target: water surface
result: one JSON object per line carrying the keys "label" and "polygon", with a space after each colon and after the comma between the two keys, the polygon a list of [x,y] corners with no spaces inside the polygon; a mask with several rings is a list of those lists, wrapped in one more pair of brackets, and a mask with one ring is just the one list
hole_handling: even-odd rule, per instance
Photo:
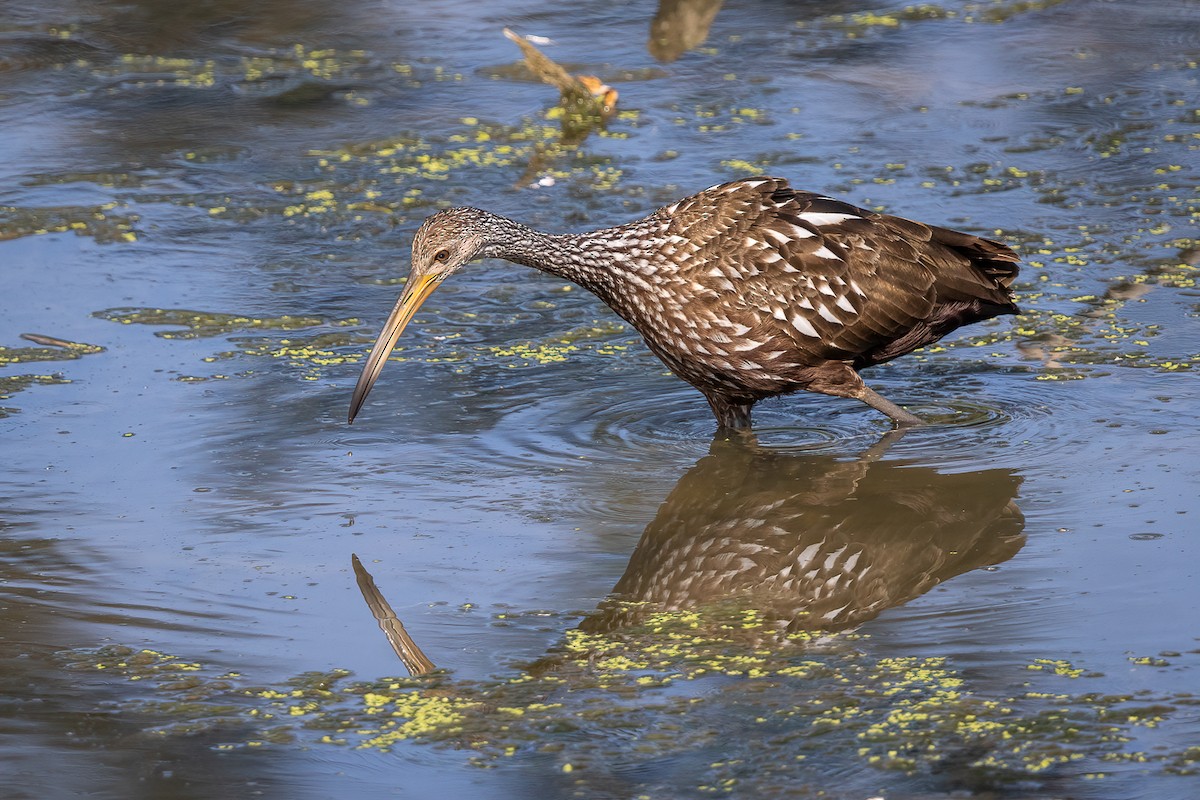
{"label": "water surface", "polygon": [[[937,5],[637,3],[527,4],[17,2],[0,23],[0,435],[0,770],[10,797],[408,796],[544,797],[834,796],[1194,797],[1199,790],[1197,434],[1200,15],[1191,1],[951,2]],[[867,375],[875,389],[933,422],[894,438],[885,419],[859,404],[808,395],[759,406],[756,443],[717,442],[703,397],[666,373],[630,330],[585,291],[510,264],[484,261],[456,276],[422,308],[353,428],[343,420],[363,357],[401,287],[412,230],[439,206],[474,203],[556,232],[618,224],[718,181],[764,172],[874,208],[985,234],[1012,244],[1026,260],[1016,290],[1025,315],[986,322]],[[553,38],[550,55],[619,89],[618,115],[566,145],[553,89],[524,75],[502,27]],[[444,672],[410,681],[358,593],[350,555],[358,554],[417,643]],[[75,348],[21,340],[21,333],[49,335]]]}

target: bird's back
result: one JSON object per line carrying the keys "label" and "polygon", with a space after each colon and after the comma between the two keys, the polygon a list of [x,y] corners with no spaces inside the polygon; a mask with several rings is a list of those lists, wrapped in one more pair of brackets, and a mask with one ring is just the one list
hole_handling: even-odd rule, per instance
{"label": "bird's back", "polygon": [[[719,185],[659,210],[653,217],[667,222],[667,240],[685,251],[676,256],[680,274],[694,290],[690,311],[702,316],[706,307],[717,328],[735,327],[744,342],[737,354],[744,362],[759,355],[778,364],[781,358],[812,364],[828,361],[850,362],[857,368],[887,361],[938,339],[958,327],[998,315],[1018,312],[1008,289],[1017,274],[1018,256],[1005,245],[977,236],[871,211],[816,194],[792,189],[784,179],[759,177]],[[792,353],[776,355],[782,346]]]}

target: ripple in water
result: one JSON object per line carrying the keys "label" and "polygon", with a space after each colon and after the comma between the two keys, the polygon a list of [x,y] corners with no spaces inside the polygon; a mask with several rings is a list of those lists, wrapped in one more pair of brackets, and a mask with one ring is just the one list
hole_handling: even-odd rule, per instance
{"label": "ripple in water", "polygon": [[[683,382],[626,374],[616,386],[605,375],[554,386],[551,396],[536,396],[551,389],[542,381],[531,382],[521,403],[513,403],[486,438],[505,442],[505,448],[527,449],[549,457],[595,456],[597,448],[621,448],[632,459],[645,450],[694,453],[696,441],[707,445],[717,430],[704,398]],[[1014,428],[1019,436],[1044,431],[1046,423],[1080,410],[1081,397],[1064,389],[1065,384],[1034,380],[1032,375],[1007,373],[936,375],[913,373],[884,381],[867,379],[886,396],[895,398],[939,429],[971,429]],[[800,392],[759,402],[754,408],[755,432],[791,446],[816,447],[862,436],[880,435],[892,427],[884,417],[856,402]]]}
{"label": "ripple in water", "polygon": [[524,404],[505,415],[480,443],[500,458],[512,453],[535,454],[543,464],[564,466],[583,457],[608,461],[638,461],[651,450],[658,459],[673,453],[684,458],[691,457],[711,440],[715,425],[702,399],[687,385],[665,388],[659,381],[623,380],[620,387],[578,382],[571,388]]}
{"label": "ripple in water", "polygon": [[[583,459],[593,468],[605,465],[689,465],[705,453],[717,430],[712,414],[700,394],[686,383],[639,370],[597,371],[593,363],[583,370],[558,372],[552,381],[545,373],[507,376],[502,390],[456,400],[456,419],[436,423],[438,443],[412,441],[413,427],[399,414],[359,435],[345,432],[336,439],[348,447],[384,444],[406,448],[409,458],[427,457],[443,462],[449,454],[469,460],[475,470],[526,471],[534,464],[539,474],[576,470]],[[1078,420],[1114,414],[1112,399],[1090,389],[1091,381],[1044,381],[1031,372],[971,371],[968,363],[959,370],[892,369],[867,374],[867,380],[884,395],[900,402],[930,424],[907,432],[904,447],[958,468],[990,466],[996,458],[1021,458],[1032,445],[1041,453],[1079,446]],[[762,446],[798,452],[854,450],[883,436],[893,427],[885,417],[854,401],[800,392],[760,402],[754,409],[755,435]],[[412,412],[426,417],[430,408]]]}
{"label": "ripple in water", "polygon": [[[956,468],[979,468],[994,465],[997,459],[1022,463],[1028,458],[1030,448],[1036,448],[1040,461],[1052,452],[1083,447],[1078,433],[1078,420],[1103,413],[1104,407],[1087,408],[1096,394],[1082,390],[1079,382],[1057,382],[1037,380],[1034,374],[995,373],[987,376],[939,376],[936,383],[922,385],[924,397],[907,403],[907,407],[930,424],[912,431],[906,439],[906,446],[919,445],[922,450],[935,454],[940,464]],[[925,394],[932,387],[937,394]]]}

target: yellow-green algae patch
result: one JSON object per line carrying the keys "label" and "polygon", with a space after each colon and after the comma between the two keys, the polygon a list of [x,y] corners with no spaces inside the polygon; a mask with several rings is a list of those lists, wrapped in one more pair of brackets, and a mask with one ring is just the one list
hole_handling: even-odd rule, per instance
{"label": "yellow-green algae patch", "polygon": [[[580,188],[597,193],[615,188],[624,175],[608,158],[584,152],[576,146],[592,131],[615,138],[625,135],[622,131],[606,132],[592,120],[556,107],[508,126],[466,116],[442,135],[400,133],[390,137],[309,151],[311,180],[277,180],[261,186],[260,193],[164,196],[165,201],[196,208],[210,218],[245,224],[266,217],[318,228],[336,240],[360,238],[409,220],[409,212],[443,206],[447,199],[427,191],[430,181],[470,185],[480,175],[510,174],[510,181],[524,186],[545,179],[574,181]],[[168,88],[201,91],[233,87],[238,95],[290,106],[324,102],[333,97],[357,106],[371,103],[370,93],[352,87],[383,85],[415,90],[430,82],[463,80],[464,76],[438,65],[380,64],[369,54],[360,50],[312,49],[299,44],[237,58],[199,59],[130,53],[114,64],[97,67],[96,72],[111,80],[106,91],[116,94]],[[198,163],[230,157],[217,150],[180,152],[183,161]],[[616,117],[623,126],[636,126],[639,114],[631,110]],[[114,182],[111,176],[97,175],[106,186]],[[37,230],[59,229],[43,224]]]}
{"label": "yellow-green algae patch", "polygon": [[[70,379],[57,375],[22,374],[10,376],[0,376],[0,400],[9,400],[18,392],[35,385],[50,385],[71,383]],[[18,411],[18,409],[4,407],[0,407],[0,418],[6,417]]]}
{"label": "yellow-green algae patch", "polygon": [[[1195,247],[1200,208],[1187,167],[1198,142],[1192,126],[1197,112],[1171,110],[1166,136],[1149,141],[1141,123],[1123,127],[1105,138],[1083,141],[1096,157],[1148,149],[1156,155],[1145,186],[1121,191],[1136,217],[1121,239],[1100,224],[1076,223],[1089,216],[1073,213],[1065,230],[981,232],[1016,245],[1025,262],[1016,287],[1023,315],[972,327],[915,355],[913,359],[929,359],[951,350],[1015,370],[1034,372],[1039,381],[1066,381],[1107,374],[1114,367],[1139,367],[1170,374],[1195,370],[1200,364],[1195,338],[1159,336],[1169,324],[1130,317],[1146,291],[1195,289],[1197,266],[1184,255]],[[576,181],[571,191],[626,195],[642,211],[646,195],[676,189],[631,186],[616,165],[565,142],[552,112],[508,126],[465,115],[443,136],[399,135],[310,151],[312,179],[276,181],[262,188],[269,199],[213,198],[206,212],[212,218],[237,221],[275,215],[292,224],[312,225],[330,239],[361,238],[398,226],[409,228],[435,208],[462,200],[463,187],[500,178],[525,187],[539,178]],[[1058,172],[1037,159],[1042,150],[1074,146],[1071,135],[1031,136],[1005,145],[995,158],[963,164],[833,164],[847,177],[845,185],[824,188],[861,195],[861,185],[898,186],[897,192],[923,188],[943,196],[1022,190],[1042,202],[1071,209],[1113,204],[1084,174]],[[452,325],[437,346],[407,336],[392,358],[454,364],[497,363],[512,369],[557,363],[587,349],[552,334],[538,340],[482,346],[470,345],[470,324]],[[322,368],[362,360],[357,335],[344,343],[299,341],[279,346],[265,341],[246,343],[244,353],[282,359],[303,369],[305,379],[316,380]],[[679,123],[702,131],[770,120],[765,111],[741,105],[709,105],[677,109]],[[971,20],[998,19],[1048,6],[1045,2],[976,3],[954,11]],[[994,98],[1000,104],[1034,101],[1077,104],[1113,100],[1055,88]],[[870,14],[870,28],[948,16],[941,7],[926,5]],[[719,163],[731,173],[778,172],[787,150],[774,154],[747,155]],[[602,344],[593,351],[610,357],[637,340],[633,336],[618,345]],[[442,191],[430,191],[431,181],[447,180]],[[640,119],[634,114],[620,122],[636,128]],[[866,206],[883,208],[866,197]]]}
{"label": "yellow-green algae patch", "polygon": [[363,79],[364,84],[386,70],[389,80],[401,86],[420,87],[422,78],[433,80],[458,80],[462,75],[448,74],[436,67],[417,71],[408,64],[380,65],[366,51],[358,49],[313,48],[297,43],[289,47],[275,48],[232,58],[199,58],[127,52],[114,62],[94,67],[95,74],[110,81],[106,92],[112,94],[167,87],[202,91],[221,86],[234,86],[242,93],[285,104],[322,101],[334,94],[353,104],[369,102],[346,83]]}
{"label": "yellow-green algae patch", "polygon": [[235,337],[233,341],[240,347],[236,350],[227,351],[205,358],[206,363],[246,356],[267,358],[283,362],[298,373],[305,380],[319,380],[330,367],[359,363],[365,359],[371,340],[368,336],[355,334],[349,331],[338,331],[321,333],[305,336],[275,339]]}
{"label": "yellow-green algae patch", "polygon": [[[245,357],[266,358],[282,362],[298,371],[304,380],[319,380],[329,368],[362,363],[374,338],[370,332],[359,330],[362,321],[355,318],[337,319],[287,315],[267,318],[186,309],[116,308],[97,312],[93,316],[117,323],[170,326],[178,330],[157,331],[155,335],[167,339],[194,339],[227,336],[237,349],[216,352],[201,359],[208,364]],[[431,342],[411,333],[396,348],[390,359],[399,362],[415,361],[434,364],[491,364],[511,369],[560,363],[577,353],[589,352],[602,357],[620,357],[636,342],[623,324],[609,320],[599,320],[536,340],[517,341],[504,345],[494,345],[456,342],[464,335],[459,331],[437,334]],[[192,382],[229,378],[229,373],[179,376],[176,380]],[[249,332],[287,332],[326,329],[283,337],[231,335]],[[461,327],[468,330],[480,315],[471,313],[462,315]]]}
{"label": "yellow-green algae patch", "polygon": [[[465,116],[453,132],[438,137],[406,134],[309,151],[314,177],[307,180],[277,180],[267,186],[275,198],[218,196],[201,200],[191,197],[181,203],[202,206],[210,217],[238,222],[250,221],[266,215],[279,217],[289,224],[314,226],[338,239],[354,239],[423,217],[453,201],[443,192],[430,191],[430,183],[459,187],[507,175],[509,182],[519,186],[535,185],[540,181],[568,181],[587,193],[609,192],[621,183],[624,171],[611,165],[608,157],[591,154],[579,148],[579,132],[570,126],[579,122],[552,109],[537,117],[527,118],[514,125],[491,123]],[[622,124],[636,124],[636,114]]]}
{"label": "yellow-green algae patch", "polygon": [[[714,609],[644,614],[642,624],[608,632],[567,631],[563,642],[541,659],[489,680],[461,680],[444,671],[420,677],[353,681],[345,670],[304,674],[277,686],[254,686],[237,674],[217,672],[165,654],[119,647],[63,653],[63,667],[140,688],[125,706],[152,720],[154,736],[207,734],[223,748],[340,746],[379,751],[432,743],[464,751],[463,760],[480,767],[526,756],[603,782],[607,763],[632,764],[712,752],[692,778],[697,793],[732,782],[753,793],[856,770],[885,770],[919,777],[954,772],[977,788],[1030,787],[1083,775],[1109,776],[1129,770],[1166,775],[1194,775],[1200,748],[1147,743],[1144,731],[1186,723],[1200,699],[1191,693],[1109,695],[1071,685],[1104,677],[1053,657],[965,672],[945,657],[880,656],[865,635],[790,633],[757,611],[726,606]],[[506,624],[545,624],[547,613],[503,613]]]}
{"label": "yellow-green algae patch", "polygon": [[0,367],[16,364],[38,362],[76,360],[84,356],[104,352],[105,348],[99,345],[61,340],[55,340],[59,343],[33,346],[12,347],[0,346]]}
{"label": "yellow-green algae patch", "polygon": [[970,2],[953,7],[930,3],[915,4],[882,12],[869,11],[846,14],[831,14],[812,21],[801,20],[796,23],[799,28],[828,29],[840,31],[845,38],[854,39],[861,38],[874,29],[885,30],[899,28],[907,24],[925,21],[952,20],[965,24],[982,23],[999,24],[1023,14],[1037,12],[1058,6],[1068,0],[985,0],[985,2]]}
{"label": "yellow-green algae patch", "polygon": [[160,325],[178,327],[183,330],[159,331],[154,335],[167,339],[191,339],[218,336],[241,330],[294,330],[313,327],[324,324],[344,326],[359,324],[357,319],[338,320],[327,322],[321,318],[286,315],[275,317],[254,317],[215,312],[205,312],[183,309],[139,308],[114,308],[93,313],[94,317],[122,324]]}
{"label": "yellow-green algae patch", "polygon": [[[1200,368],[1200,345],[1194,337],[1173,336],[1162,341],[1162,334],[1179,330],[1168,318],[1136,313],[1140,304],[1157,298],[1156,292],[1186,293],[1195,289],[1200,269],[1189,259],[1197,244],[1197,239],[1150,234],[1134,246],[1116,246],[1104,240],[1104,230],[1091,231],[1081,224],[1074,236],[1063,241],[1051,238],[1052,234],[1023,237],[998,233],[999,238],[1018,241],[1017,248],[1025,259],[1015,293],[1023,313],[1016,317],[987,323],[918,351],[914,358],[924,361],[940,353],[977,349],[990,361],[1015,366],[1020,363],[1037,371],[1039,380],[1069,380],[1105,374],[1110,367],[1150,368],[1165,373],[1184,372]],[[1106,277],[1097,292],[1096,273],[1103,270]],[[998,345],[1015,345],[1016,361],[1009,348]],[[1116,266],[1125,268],[1112,275]]]}
{"label": "yellow-green algae patch", "polygon": [[15,206],[0,206],[0,241],[9,240],[29,236],[71,232],[77,235],[90,237],[101,243],[133,242],[137,240],[134,225],[138,219],[137,215],[117,211],[119,204],[113,202],[94,206],[23,207]]}
{"label": "yellow-green algae patch", "polygon": [[[84,356],[104,352],[104,348],[98,345],[63,340],[26,333],[23,337],[34,341],[37,346],[8,347],[0,345],[0,368],[6,368],[12,365],[58,361],[75,360]],[[6,400],[23,390],[35,385],[51,385],[72,383],[68,378],[57,374],[20,374],[16,375],[0,375],[0,400]],[[0,419],[19,411],[14,408],[0,407]]]}

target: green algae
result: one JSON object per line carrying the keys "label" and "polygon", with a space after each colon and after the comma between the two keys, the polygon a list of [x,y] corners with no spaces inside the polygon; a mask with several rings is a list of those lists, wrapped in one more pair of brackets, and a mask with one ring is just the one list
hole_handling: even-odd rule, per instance
{"label": "green algae", "polygon": [[232,359],[247,356],[277,360],[283,362],[304,380],[317,380],[325,376],[328,368],[342,365],[359,363],[365,359],[371,340],[369,336],[345,332],[328,332],[306,336],[271,339],[235,337],[232,341],[240,347],[236,350],[225,351],[203,359],[207,362]]}
{"label": "green algae", "polygon": [[[925,350],[918,359],[970,347],[988,361],[1037,372],[1039,380],[1071,380],[1106,374],[1112,367],[1127,366],[1173,373],[1196,369],[1200,355],[1181,346],[1160,344],[1162,327],[1128,318],[1127,307],[1142,300],[1120,295],[1120,284],[1179,290],[1194,289],[1196,265],[1166,262],[1159,251],[1173,242],[1194,242],[1200,210],[1192,167],[1200,140],[1194,128],[1200,112],[1186,91],[1168,86],[1150,101],[1131,91],[1096,92],[1087,85],[1064,85],[965,102],[987,108],[1033,103],[1085,119],[1011,140],[997,137],[989,158],[959,164],[867,163],[860,142],[848,145],[845,159],[831,165],[846,178],[827,187],[835,193],[889,192],[863,201],[869,207],[893,211],[879,199],[923,190],[945,196],[1025,191],[1039,203],[1079,213],[1128,202],[1135,232],[1120,242],[1106,241],[1104,230],[1088,231],[1081,241],[1064,231],[1037,245],[1020,231],[992,231],[1006,242],[1030,240],[1019,249],[1028,262],[1017,287],[1025,313],[1010,333],[998,325]],[[556,106],[511,124],[464,115],[439,135],[401,130],[389,136],[309,150],[303,179],[275,180],[246,195],[178,196],[158,199],[195,208],[216,224],[277,223],[304,226],[330,241],[359,240],[399,226],[411,228],[423,215],[460,200],[467,187],[501,176],[519,188],[546,182],[568,182],[575,198],[634,198],[644,211],[644,198],[667,189],[638,185],[615,157],[588,152],[564,132],[571,111]],[[306,80],[339,91],[346,81],[373,80],[381,68],[406,88],[465,77],[439,66],[376,63],[366,52],[296,46],[248,56],[204,61],[132,54],[96,72],[119,79],[126,90],[165,83],[200,90],[231,84],[277,94]],[[626,110],[614,118],[610,137],[637,135],[639,127],[670,121],[699,135],[721,134],[752,123],[776,131],[777,149],[714,161],[712,167],[736,175],[769,172],[806,160],[793,152],[801,109],[758,108],[744,102],[676,104],[664,112]],[[999,23],[1054,7],[1062,0],[994,1],[948,7],[932,4],[823,17],[802,26],[809,32],[831,31],[852,38],[928,22]],[[482,348],[403,342],[394,359],[456,364],[493,363],[516,369],[559,362],[588,349],[546,338]],[[264,340],[240,342],[241,350],[214,354],[213,361],[241,355],[282,359],[314,381],[324,368],[360,361],[357,336],[274,343]],[[1132,190],[1123,182],[1112,197],[1102,179],[1067,169],[1081,146],[1094,164],[1118,156],[1146,165]],[[1086,110],[1104,106],[1116,116],[1147,101],[1157,118],[1152,126],[1140,115],[1097,131]],[[22,231],[91,230],[84,220],[71,217],[17,228]],[[1156,68],[1177,77],[1194,76],[1198,64],[1179,53]],[[144,176],[96,173],[93,183],[137,189]],[[136,239],[130,217],[120,229],[90,234],[111,241]],[[598,355],[616,356],[637,340],[593,350]],[[1096,275],[1104,275],[1114,293],[1097,294]],[[205,161],[206,153],[187,152],[184,160]],[[203,380],[227,376],[183,376],[180,380]],[[461,329],[445,336],[460,339]]]}
{"label": "green algae", "polygon": [[287,331],[313,327],[324,324],[343,326],[359,324],[357,319],[336,320],[327,322],[319,318],[287,315],[265,318],[246,316],[215,312],[204,312],[185,309],[135,308],[126,307],[102,310],[94,313],[94,317],[121,324],[161,325],[182,328],[182,330],[158,331],[154,335],[167,339],[192,339],[213,337],[244,330],[276,330]]}
{"label": "green algae", "polygon": [[[1014,343],[1021,359],[1040,363],[1040,379],[1061,380],[1104,374],[1104,368],[1121,367],[1145,368],[1167,373],[1200,369],[1200,352],[1178,349],[1168,350],[1157,342],[1169,326],[1162,321],[1130,317],[1129,312],[1153,296],[1153,291],[1194,291],[1200,270],[1184,258],[1197,240],[1153,235],[1140,247],[1141,259],[1131,258],[1129,249],[1117,248],[1086,232],[1084,237],[1068,244],[1045,241],[1021,248],[1028,254],[1027,268],[1036,272],[1029,289],[1018,289],[1018,303],[1024,311],[1011,326],[1001,326],[927,347],[919,356],[969,348],[986,348],[1003,343]],[[1099,267],[1109,274],[1106,291],[1099,295],[1085,292],[1083,288]],[[1133,265],[1140,260],[1146,265],[1138,272],[1116,272],[1116,267]],[[1154,256],[1155,251],[1176,251],[1173,257]],[[991,358],[1006,361],[1008,356],[992,351]]]}
{"label": "green algae", "polygon": [[[85,356],[104,352],[105,348],[98,345],[69,341],[33,334],[23,334],[21,337],[33,342],[38,346],[12,347],[0,346],[0,368],[23,364],[75,360]],[[19,392],[36,385],[56,385],[72,383],[70,379],[58,374],[20,374],[16,375],[0,375],[0,400],[8,400]],[[19,409],[0,406],[0,419],[18,413]]]}
{"label": "green algae", "polygon": [[[156,331],[158,337],[177,341],[225,336],[236,348],[215,352],[200,359],[209,364],[246,358],[267,359],[284,363],[304,380],[314,381],[328,376],[330,369],[362,363],[374,339],[369,331],[357,330],[362,321],[354,318],[334,319],[285,315],[271,318],[184,309],[138,308],[116,308],[95,312],[95,317],[117,323],[172,327],[178,330]],[[479,364],[519,369],[559,363],[576,354],[590,354],[600,357],[622,357],[634,343],[624,325],[608,320],[599,320],[536,340],[516,341],[505,345],[459,344],[462,332],[443,333],[424,343],[412,336],[395,349],[390,361],[456,365]],[[207,375],[180,375],[175,380],[191,383],[228,379],[233,375],[224,372]],[[319,329],[315,332],[281,337],[231,335],[249,332],[292,332]],[[466,314],[461,324],[469,329],[477,314]],[[238,376],[248,377],[256,374],[256,369],[238,370]]]}
{"label": "green algae", "polygon": [[1025,14],[1043,11],[1064,4],[1068,0],[989,0],[985,2],[969,2],[953,8],[941,5],[927,3],[907,6],[883,12],[869,11],[846,14],[831,14],[812,21],[797,21],[797,27],[819,30],[828,29],[838,31],[847,39],[859,39],[876,30],[898,29],[912,23],[951,20],[964,24],[980,23],[999,24]]}
{"label": "green algae", "polygon": [[178,204],[200,208],[213,219],[247,223],[265,217],[332,232],[337,240],[361,238],[374,225],[392,226],[428,215],[451,202],[428,188],[430,183],[472,184],[484,175],[507,172],[518,187],[545,181],[566,181],[590,192],[604,192],[617,187],[625,174],[607,158],[587,154],[568,133],[573,120],[552,108],[539,118],[528,118],[513,126],[464,117],[455,131],[439,137],[402,133],[388,138],[348,143],[335,148],[309,150],[314,178],[303,180],[278,180],[266,187],[278,198],[217,196],[177,198]]}
{"label": "green algae", "polygon": [[136,214],[118,212],[119,204],[112,202],[93,206],[64,206],[40,207],[0,206],[0,241],[47,234],[71,232],[77,235],[90,237],[101,243],[126,243],[138,241],[134,226],[138,219]]}
{"label": "green algae", "polygon": [[0,367],[16,364],[39,362],[75,360],[87,355],[97,354],[105,351],[104,347],[91,344],[52,339],[33,334],[27,334],[22,337],[35,342],[39,346],[12,347],[0,346]]}
{"label": "green algae", "polygon": [[[24,375],[0,376],[0,400],[9,400],[17,393],[35,385],[55,385],[72,383],[69,379],[59,375],[22,374]],[[15,408],[0,407],[0,418],[8,417],[17,412]]]}
{"label": "green algae", "polygon": [[[606,759],[619,753],[622,763],[721,753],[693,776],[697,793],[735,785],[746,791],[765,791],[856,769],[918,777],[953,772],[965,786],[1016,787],[1083,776],[1113,776],[1126,772],[1194,775],[1200,750],[1147,741],[1146,730],[1168,728],[1200,700],[1190,693],[1108,695],[1069,684],[1104,679],[1061,658],[1044,658],[965,672],[944,656],[878,656],[868,637],[856,634],[789,634],[756,610],[720,603],[710,609],[645,615],[643,624],[602,635],[569,628],[560,644],[542,659],[492,679],[464,680],[442,671],[419,677],[355,681],[346,670],[303,674],[276,686],[254,686],[240,676],[153,651],[116,647],[61,653],[63,668],[141,687],[132,709],[153,719],[155,736],[217,735],[218,748],[339,746],[379,752],[430,744],[462,751],[464,762],[481,768],[517,758],[551,759],[558,769],[603,781]],[[544,625],[546,612],[498,614],[510,623],[527,618]],[[636,748],[629,749],[626,731],[641,731]],[[818,764],[803,755],[812,747],[824,753]]]}
{"label": "green algae", "polygon": [[367,52],[359,49],[314,48],[296,42],[290,47],[275,48],[241,56],[205,59],[144,53],[126,53],[109,63],[91,65],[94,75],[109,81],[108,94],[169,87],[197,91],[234,86],[240,93],[275,101],[285,105],[305,104],[335,96],[353,105],[369,104],[369,99],[353,88],[355,84],[373,82],[385,74],[391,82],[409,88],[417,88],[429,81],[462,80],[463,76],[437,67],[426,67],[400,63],[380,64]]}
{"label": "green algae", "polygon": [[529,343],[521,343],[507,346],[489,346],[485,349],[490,355],[506,359],[514,359],[507,366],[518,367],[523,362],[534,364],[547,364],[566,361],[569,353],[578,350],[577,346],[570,344],[546,343],[537,344]]}

